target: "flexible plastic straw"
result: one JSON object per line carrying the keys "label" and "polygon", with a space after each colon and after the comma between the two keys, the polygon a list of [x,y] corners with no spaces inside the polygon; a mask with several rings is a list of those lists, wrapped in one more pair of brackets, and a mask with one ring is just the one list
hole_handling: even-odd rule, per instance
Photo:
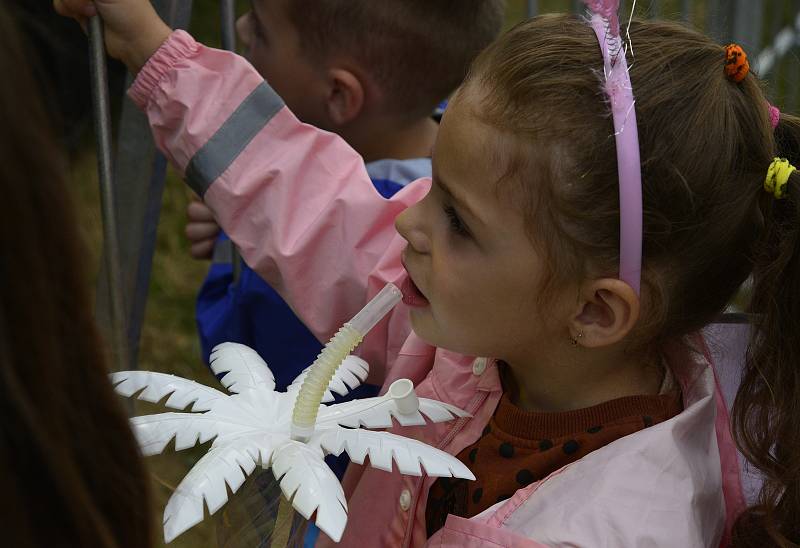
{"label": "flexible plastic straw", "polygon": [[312,365],[308,374],[301,387],[293,412],[291,430],[292,440],[307,441],[313,433],[318,410],[326,390],[334,374],[346,356],[360,343],[363,338],[402,298],[402,292],[392,283],[385,286],[352,320],[344,324],[325,346]]}

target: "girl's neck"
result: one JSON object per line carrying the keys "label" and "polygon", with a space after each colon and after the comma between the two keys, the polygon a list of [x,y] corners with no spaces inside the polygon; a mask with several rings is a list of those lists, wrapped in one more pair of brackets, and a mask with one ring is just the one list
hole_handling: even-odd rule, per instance
{"label": "girl's neck", "polygon": [[658,358],[635,357],[610,349],[591,349],[576,347],[558,357],[543,358],[537,357],[536,363],[509,363],[504,378],[504,387],[509,391],[512,401],[520,408],[531,411],[550,412],[560,412],[591,407],[608,401],[628,396],[659,394],[664,377],[663,366]]}

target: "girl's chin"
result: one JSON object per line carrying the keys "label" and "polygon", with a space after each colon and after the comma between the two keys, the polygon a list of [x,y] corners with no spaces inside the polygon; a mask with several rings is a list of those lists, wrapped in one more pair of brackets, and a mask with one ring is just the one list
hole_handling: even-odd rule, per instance
{"label": "girl's chin", "polygon": [[458,352],[460,349],[454,348],[453,341],[449,339],[438,327],[428,306],[423,308],[410,308],[410,319],[411,327],[416,336],[428,344],[435,347]]}
{"label": "girl's chin", "polygon": [[417,336],[429,344],[436,345],[435,331],[430,324],[432,320],[429,307],[409,307],[409,316],[412,329]]}
{"label": "girl's chin", "polygon": [[460,354],[467,356],[482,356],[481,351],[487,349],[477,347],[472,339],[465,340],[452,333],[448,334],[443,333],[434,322],[434,320],[429,308],[417,309],[413,307],[410,311],[410,319],[411,327],[415,335],[427,344],[437,348]]}

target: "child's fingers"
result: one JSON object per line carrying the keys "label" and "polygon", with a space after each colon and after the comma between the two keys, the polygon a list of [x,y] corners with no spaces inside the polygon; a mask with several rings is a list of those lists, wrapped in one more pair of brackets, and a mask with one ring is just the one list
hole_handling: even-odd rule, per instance
{"label": "child's fingers", "polygon": [[53,0],[54,9],[60,14],[75,19],[85,27],[88,19],[96,15],[102,16],[104,25],[105,43],[108,54],[126,64],[133,73],[137,73],[158,48],[169,37],[171,30],[159,17],[149,0],[96,0],[92,2],[88,0]]}
{"label": "child's fingers", "polygon": [[220,227],[215,221],[213,213],[210,208],[200,201],[191,201],[187,207],[187,214],[188,222],[185,230],[187,238],[190,243],[190,254],[194,259],[203,260],[211,259],[216,239],[220,232]]}
{"label": "child's fingers", "polygon": [[53,4],[56,12],[63,16],[74,18],[80,21],[84,20],[97,14],[96,8],[92,2],[88,0],[54,0]]}
{"label": "child's fingers", "polygon": [[207,260],[211,259],[213,252],[214,244],[214,240],[208,240],[201,242],[192,244],[190,247],[190,254],[194,259],[203,260]]}
{"label": "child's fingers", "polygon": [[185,231],[186,235],[190,242],[195,243],[206,240],[212,240],[219,234],[220,230],[219,226],[214,222],[191,222],[187,224]]}
{"label": "child's fingers", "polygon": [[216,222],[213,213],[209,207],[202,202],[198,201],[191,201],[187,207],[187,215],[189,222]]}

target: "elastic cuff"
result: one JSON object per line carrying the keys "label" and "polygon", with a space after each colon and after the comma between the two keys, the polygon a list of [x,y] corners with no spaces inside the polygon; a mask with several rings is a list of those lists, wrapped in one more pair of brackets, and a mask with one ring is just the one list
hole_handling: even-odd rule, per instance
{"label": "elastic cuff", "polygon": [[177,62],[198,52],[201,46],[190,34],[182,30],[176,30],[169,37],[150,58],[142,68],[128,92],[129,96],[140,109],[144,110],[147,106],[153,91],[162,79]]}

